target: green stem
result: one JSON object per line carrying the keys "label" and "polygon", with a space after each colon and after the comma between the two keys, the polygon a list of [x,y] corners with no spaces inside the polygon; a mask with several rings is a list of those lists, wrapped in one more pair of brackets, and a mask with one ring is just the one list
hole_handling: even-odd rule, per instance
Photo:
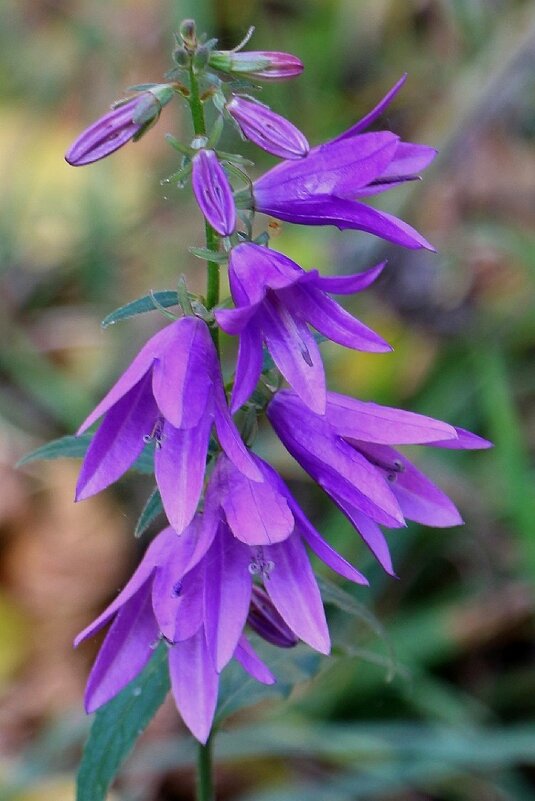
{"label": "green stem", "polygon": [[199,745],[197,764],[197,801],[215,801],[212,766],[212,737],[210,737],[205,745]]}
{"label": "green stem", "polygon": [[[189,102],[195,136],[206,136],[206,125],[202,101],[200,97],[198,80],[192,64],[190,70],[190,92]],[[207,261],[207,287],[206,304],[209,311],[220,302],[220,265],[216,262]],[[219,252],[219,236],[209,223],[205,220],[205,236],[207,249],[213,252]],[[219,330],[216,326],[210,332],[219,355]]]}

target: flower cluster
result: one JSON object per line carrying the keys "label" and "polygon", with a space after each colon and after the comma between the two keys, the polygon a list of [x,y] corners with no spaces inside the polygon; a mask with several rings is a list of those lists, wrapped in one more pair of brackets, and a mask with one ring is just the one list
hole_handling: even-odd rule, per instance
{"label": "flower cluster", "polygon": [[[144,133],[174,95],[184,97],[191,107],[196,136],[190,146],[171,141],[182,154],[180,182],[188,178],[209,233],[207,258],[212,270],[226,259],[233,307],[217,302],[218,290],[211,286],[212,303],[199,298],[193,305],[176,294],[181,315],[153,336],[80,428],[81,434],[102,418],[84,459],[77,487],[78,501],[99,492],[123,475],[146,450],[153,453],[155,478],[169,525],[152,541],[134,575],[110,606],[76,639],[79,643],[112,621],[88,681],[86,699],[88,712],[107,702],[141,671],[160,640],[167,643],[172,692],[185,723],[202,743],[209,737],[216,708],[220,673],[233,658],[259,682],[272,683],[276,678],[256,653],[246,634],[248,628],[273,645],[289,649],[300,640],[326,655],[331,645],[320,592],[307,555],[309,550],[344,579],[366,586],[368,580],[318,533],[275,470],[251,451],[250,420],[265,415],[285,448],[344,513],[387,574],[395,573],[383,528],[400,528],[409,520],[440,527],[462,523],[453,502],[393,446],[421,444],[441,448],[486,448],[490,443],[473,434],[425,416],[329,392],[319,345],[321,337],[361,352],[390,351],[390,344],[331,298],[362,292],[380,276],[384,262],[354,275],[325,276],[304,268],[270,247],[267,233],[253,239],[253,216],[259,212],[293,223],[359,229],[411,249],[433,247],[407,223],[362,203],[362,199],[416,178],[435,156],[433,148],[405,142],[389,131],[366,132],[401,88],[404,76],[370,113],[337,138],[313,148],[295,126],[250,95],[257,89],[252,80],[280,80],[298,75],[303,68],[296,56],[275,52],[218,51],[214,40],[198,39],[192,21],[181,26],[169,84],[146,85],[84,132],[65,157],[74,166],[96,161]],[[282,160],[252,184],[245,174],[242,157],[218,151],[217,139],[225,121],[237,127],[242,136]],[[218,328],[238,338],[238,356],[229,399],[223,382],[218,349]],[[211,99],[219,120],[207,135],[202,104]],[[232,416],[240,411],[239,426]]]}

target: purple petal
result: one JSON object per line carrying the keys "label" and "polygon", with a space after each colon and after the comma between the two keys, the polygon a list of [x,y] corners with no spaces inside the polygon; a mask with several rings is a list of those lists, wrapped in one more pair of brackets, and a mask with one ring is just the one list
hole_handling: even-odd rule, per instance
{"label": "purple petal", "polygon": [[441,421],[418,414],[359,400],[330,391],[327,396],[327,406],[326,417],[339,435],[348,438],[382,444],[412,444],[433,443],[436,439],[456,440],[457,434],[453,427]]}
{"label": "purple petal", "polygon": [[212,414],[206,413],[195,427],[186,429],[177,429],[168,423],[164,424],[161,446],[155,449],[155,475],[166,514],[172,526],[179,535],[193,519],[203,486],[208,447],[213,420]]}
{"label": "purple petal", "polygon": [[411,176],[415,176],[425,170],[437,155],[437,150],[431,147],[407,142],[399,142],[394,157],[380,177],[381,179]]}
{"label": "purple petal", "polygon": [[143,587],[131,598],[126,603],[118,614],[102,645],[88,680],[85,696],[85,707],[88,714],[96,710],[120,692],[146,665],[153,653],[154,644],[158,642],[159,632],[150,601],[150,593]]}
{"label": "purple petal", "polygon": [[186,725],[192,733],[201,743],[205,743],[209,737],[217,702],[219,676],[214,667],[209,653],[203,627],[192,638],[176,644],[169,651],[169,666],[172,691],[178,709]]}
{"label": "purple petal", "polygon": [[263,362],[263,352],[261,332],[253,325],[252,325],[244,329],[240,337],[236,369],[230,407],[232,413],[236,412],[252,395],[260,378]]}
{"label": "purple petal", "polygon": [[279,200],[263,205],[258,210],[282,220],[305,225],[334,225],[341,230],[352,229],[362,230],[399,245],[412,249],[427,249],[435,253],[434,247],[412,227],[393,216],[356,201],[324,195],[318,195],[308,200]]}
{"label": "purple petal", "polygon": [[290,535],[294,527],[294,519],[285,498],[277,492],[268,479],[261,483],[251,481],[238,471],[234,467],[226,458],[220,456],[212,482],[216,483],[221,505],[224,511],[229,526],[234,536],[246,545],[267,545],[282,541]]}
{"label": "purple petal", "polygon": [[493,447],[493,443],[471,432],[456,426],[455,430],[457,433],[457,439],[434,441],[426,444],[436,447],[452,449],[485,449]]}
{"label": "purple petal", "polygon": [[236,213],[232,189],[216,154],[213,150],[202,149],[193,157],[192,186],[201,211],[211,226],[222,236],[230,236],[234,231],[236,224]]}
{"label": "purple petal", "polygon": [[249,306],[243,306],[232,309],[219,309],[215,311],[215,316],[218,324],[226,333],[232,336],[241,335],[243,331],[247,328],[252,319],[258,311],[258,304],[254,304]]}
{"label": "purple petal", "polygon": [[124,145],[140,130],[141,126],[139,122],[134,122],[134,118],[137,108],[147,96],[152,97],[149,92],[143,95],[135,96],[122,105],[112,110],[107,114],[100,118],[85,130],[81,134],[70,147],[65,156],[66,161],[73,166],[82,166],[97,161],[112,153]]}
{"label": "purple petal", "polygon": [[320,653],[328,654],[330,650],[330,638],[320,593],[304,547],[298,536],[292,536],[283,543],[268,547],[266,551],[273,563],[273,568],[264,581],[265,588],[278,611],[288,625],[298,637]]}
{"label": "purple petal", "polygon": [[376,106],[376,107],[350,128],[332,141],[335,142],[355,136],[368,128],[377,118],[383,114],[385,110],[403,86],[407,78],[407,73],[405,73]]}
{"label": "purple petal", "polygon": [[396,575],[393,568],[391,557],[386,539],[378,525],[368,517],[360,512],[349,504],[344,503],[340,503],[339,507],[353,524],[359,533],[365,543],[387,573],[395,577]]}
{"label": "purple petal", "polygon": [[350,196],[359,188],[368,184],[383,173],[394,156],[399,138],[388,132],[365,134],[359,137],[357,147],[352,140],[339,140],[322,145],[311,150],[305,158],[298,161],[286,161],[273,168],[254,183],[255,209],[265,213],[272,213],[266,210],[274,205],[304,201],[320,196],[339,195]]}
{"label": "purple petal", "polygon": [[210,65],[225,72],[246,73],[251,77],[263,80],[283,80],[300,75],[304,68],[300,59],[291,54],[275,51],[246,51],[211,51],[209,58]]}
{"label": "purple petal", "polygon": [[152,387],[155,399],[162,414],[175,428],[189,428],[195,426],[204,414],[211,388],[211,372],[217,361],[217,355],[206,323],[196,317],[183,317],[173,324],[174,335],[155,360],[152,373]]}
{"label": "purple petal", "polygon": [[254,584],[247,623],[256,633],[266,641],[280,648],[293,648],[298,644],[299,639],[284,621],[266,592],[258,586]]}
{"label": "purple petal", "polygon": [[215,424],[219,441],[223,450],[236,467],[245,475],[254,481],[262,481],[262,476],[251,455],[242,440],[240,434],[233,421],[229,411],[221,379],[215,381],[213,386],[215,406]]}
{"label": "purple petal", "polygon": [[383,339],[373,331],[347,312],[337,303],[321,290],[310,284],[303,283],[299,286],[284,290],[279,293],[285,305],[294,310],[304,318],[317,330],[330,340],[347,347],[368,352],[386,352],[392,350],[391,346]]}
{"label": "purple petal", "polygon": [[326,398],[325,375],[319,348],[306,323],[290,311],[283,302],[274,295],[265,300],[261,314],[258,315],[267,347],[275,363],[288,382],[307,405],[321,415],[325,409]]}
{"label": "purple petal", "polygon": [[326,292],[333,294],[351,294],[365,290],[368,287],[379,277],[387,263],[388,262],[384,261],[365,271],[353,275],[339,276],[319,276],[314,281],[314,286]]}
{"label": "purple petal", "polygon": [[246,672],[259,682],[268,685],[276,684],[276,678],[265,664],[256,653],[246,637],[242,634],[234,653],[234,657],[242,666]]}
{"label": "purple petal", "polygon": [[85,455],[76,489],[76,500],[80,501],[102,490],[118,479],[127,471],[143,450],[145,444],[144,436],[149,435],[159,414],[150,389],[150,376],[146,376],[120,399],[115,404],[106,414]]}
{"label": "purple petal", "polygon": [[179,592],[180,596],[177,603],[174,627],[170,626],[171,642],[179,642],[187,640],[202,629],[204,618],[204,610],[203,593],[205,581],[205,569],[204,562],[200,562],[178,581],[175,592]]}
{"label": "purple petal", "polygon": [[365,576],[357,570],[324,540],[319,533],[306,518],[304,514],[298,519],[299,531],[311,549],[316,555],[320,559],[334,571],[343,577],[355,583],[368,586],[369,583]]}
{"label": "purple petal", "polygon": [[205,565],[204,598],[206,639],[216,669],[219,673],[232,657],[243,631],[248,614],[252,587],[252,578],[249,572],[250,554],[249,549],[233,538],[227,530],[225,537],[222,530],[206,556]]}
{"label": "purple petal", "polygon": [[283,254],[263,246],[247,242],[233,248],[229,260],[229,280],[233,299],[237,306],[244,306],[257,304],[264,300],[268,289],[277,290],[287,287],[301,280],[305,274],[301,267]]}
{"label": "purple petal", "polygon": [[272,111],[269,107],[255,100],[238,96],[234,96],[225,107],[238,124],[244,136],[266,151],[285,159],[298,159],[304,157],[309,150],[309,145],[302,132],[286,119]]}

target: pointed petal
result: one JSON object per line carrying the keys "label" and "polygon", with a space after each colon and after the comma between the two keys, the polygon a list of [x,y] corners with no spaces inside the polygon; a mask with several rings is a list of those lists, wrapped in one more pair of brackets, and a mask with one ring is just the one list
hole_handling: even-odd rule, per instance
{"label": "pointed petal", "polygon": [[266,345],[275,363],[288,382],[302,399],[305,404],[319,414],[324,414],[326,399],[325,375],[320,352],[316,342],[305,322],[291,312],[284,303],[273,296],[266,300],[260,317]]}
{"label": "pointed petal", "polygon": [[217,701],[219,677],[212,663],[206,642],[204,631],[202,627],[192,638],[176,644],[169,651],[169,666],[172,691],[176,704],[185,724],[201,743],[206,743],[210,733]]}
{"label": "pointed petal", "polygon": [[183,317],[174,324],[175,335],[155,361],[152,373],[152,387],[155,399],[164,418],[176,428],[189,428],[195,426],[204,413],[211,388],[211,371],[217,359],[216,353],[206,323],[198,318],[192,317]]}
{"label": "pointed petal", "polygon": [[88,713],[93,712],[120,692],[146,665],[153,653],[154,644],[158,642],[159,631],[150,602],[150,593],[143,587],[127,602],[118,614],[100,650],[88,680],[85,696],[85,708]]}
{"label": "pointed petal", "polygon": [[205,414],[194,428],[178,429],[166,422],[164,426],[161,446],[155,450],[155,475],[166,514],[172,526],[179,535],[192,520],[195,513],[203,486],[208,447],[213,420],[211,414]]}
{"label": "pointed petal", "polygon": [[355,136],[368,128],[378,117],[382,115],[404,84],[407,78],[407,73],[405,73],[373,109],[353,126],[333,140],[334,142]]}
{"label": "pointed petal", "polygon": [[431,147],[407,142],[399,142],[393,158],[381,176],[381,179],[390,178],[397,178],[403,176],[416,176],[428,167],[437,155],[437,150]]}
{"label": "pointed petal", "polygon": [[215,311],[215,316],[218,323],[222,330],[226,333],[232,336],[241,335],[257,312],[258,308],[258,304],[247,306],[243,306],[232,309],[220,309]]}
{"label": "pointed petal", "polygon": [[243,440],[230,414],[221,379],[214,382],[213,390],[215,405],[215,424],[218,438],[223,450],[236,467],[245,475],[254,481],[263,481],[262,476]]}
{"label": "pointed petal", "polygon": [[446,423],[426,416],[369,402],[365,402],[333,392],[328,392],[328,398],[326,416],[328,420],[340,436],[368,442],[386,444],[413,444],[432,443],[438,439],[447,440],[456,440],[457,436],[455,429]]}
{"label": "pointed petal", "polygon": [[203,214],[211,226],[222,236],[230,236],[234,231],[236,224],[236,213],[232,189],[216,154],[213,150],[201,149],[192,159],[192,187],[199,206]]}
{"label": "pointed petal", "polygon": [[129,581],[109,606],[74,639],[74,647],[78,646],[81,642],[92,636],[109,622],[112,617],[147,583],[146,592],[150,594],[148,582],[157,566],[161,561],[166,559],[167,555],[174,544],[175,533],[170,527],[162,531],[151,543],[139,565]]}
{"label": "pointed petal", "polygon": [[229,279],[232,296],[237,306],[255,305],[263,301],[268,289],[277,290],[290,286],[305,276],[304,270],[296,263],[283,254],[266,247],[245,241],[232,249],[229,260]]}
{"label": "pointed petal", "polygon": [[395,577],[396,575],[393,568],[391,557],[386,539],[382,531],[376,523],[357,509],[346,503],[340,503],[339,507],[353,524],[359,533],[365,543],[387,573]]}
{"label": "pointed petal", "polygon": [[456,507],[446,494],[408,461],[404,456],[396,454],[404,466],[404,472],[396,474],[392,489],[399,503],[405,517],[421,524],[440,528],[461,525],[463,521]]}
{"label": "pointed petal", "polygon": [[330,340],[347,347],[368,352],[386,352],[392,350],[391,346],[381,337],[346,311],[337,303],[321,290],[310,284],[302,284],[297,287],[293,287],[280,293],[290,308],[294,309],[315,328]]}
{"label": "pointed petal", "polygon": [[311,549],[316,555],[320,559],[334,571],[343,577],[355,583],[367,586],[369,583],[365,576],[357,570],[324,540],[318,532],[303,515],[304,521],[299,519],[299,531]]}
{"label": "pointed petal", "polygon": [[[232,533],[240,541],[250,546],[271,544],[285,540],[294,529],[294,519],[286,500],[277,490],[268,479],[261,482],[252,482],[241,473],[224,457],[220,457],[213,480],[216,481],[221,505]],[[257,464],[261,465],[261,460],[257,460]]]}
{"label": "pointed petal", "polygon": [[266,553],[275,565],[264,582],[265,589],[281,616],[298,637],[320,653],[328,654],[330,650],[330,638],[320,593],[303,544],[298,536],[292,536],[283,543],[266,548]]}
{"label": "pointed petal", "polygon": [[427,249],[435,253],[433,246],[413,228],[406,223],[387,213],[378,210],[357,201],[324,195],[317,195],[307,200],[277,201],[264,204],[258,210],[282,220],[305,225],[334,225],[341,230],[352,229],[362,230],[399,245],[412,249]]}
{"label": "pointed petal", "polygon": [[244,635],[242,635],[234,653],[234,657],[241,665],[248,674],[261,683],[268,685],[276,684],[276,679],[274,675],[256,653],[250,643]]}
{"label": "pointed petal", "polygon": [[160,354],[174,334],[173,323],[155,334],[145,345],[112,388],[79,428],[78,435],[83,433],[100,417],[114,405],[141,380],[151,367],[155,358]]}
{"label": "pointed petal", "polygon": [[471,432],[461,428],[455,427],[457,435],[457,439],[433,441],[428,444],[434,447],[453,449],[485,449],[493,447],[493,443]]}
{"label": "pointed petal", "polygon": [[263,346],[261,332],[254,324],[245,328],[240,336],[235,377],[232,393],[230,407],[231,412],[235,413],[250,397],[254,391],[260,378],[263,362]]}
{"label": "pointed petal", "polygon": [[351,294],[362,291],[369,287],[381,274],[387,263],[388,262],[384,261],[363,272],[351,275],[335,276],[320,276],[314,281],[314,285],[319,289],[332,294]]}
{"label": "pointed petal", "polygon": [[232,657],[242,634],[248,614],[252,588],[252,579],[248,569],[251,558],[249,549],[232,537],[228,531],[224,533],[221,529],[205,559],[204,603],[206,640],[216,669],[219,673]]}
{"label": "pointed petal", "polygon": [[105,488],[118,479],[127,471],[143,450],[144,446],[144,436],[149,435],[158,416],[158,411],[150,389],[150,376],[145,376],[142,380],[117,401],[113,407],[108,410],[87,451],[83,461],[76,489],[76,500],[80,501],[93,495]]}

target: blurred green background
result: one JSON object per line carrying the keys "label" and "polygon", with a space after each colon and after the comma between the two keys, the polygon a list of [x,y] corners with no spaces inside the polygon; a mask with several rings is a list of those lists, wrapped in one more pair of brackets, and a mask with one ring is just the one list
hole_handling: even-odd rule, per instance
{"label": "blurred green background", "polygon": [[[323,345],[332,389],[431,414],[493,438],[496,448],[480,453],[418,453],[418,462],[456,499],[467,525],[447,531],[411,528],[389,535],[399,581],[380,574],[343,517],[318,495],[264,428],[258,445],[281,470],[321,531],[371,578],[371,589],[348,590],[383,622],[383,638],[369,632],[361,620],[330,607],[337,656],[285,703],[269,703],[231,718],[219,738],[218,798],[242,801],[528,801],[535,796],[535,650],[534,646],[535,502],[533,459],[535,444],[535,7],[529,0],[117,0],[2,0],[0,7],[0,476],[0,795],[10,801],[62,801],[73,798],[74,774],[88,725],[80,700],[94,649],[71,650],[72,637],[121,586],[144,545],[131,537],[136,518],[152,486],[138,476],[77,507],[72,502],[78,464],[64,459],[15,471],[16,459],[45,441],[72,432],[162,318],[155,312],[102,331],[99,321],[112,309],[153,289],[172,289],[183,272],[192,290],[203,292],[203,265],[187,254],[187,245],[202,245],[200,219],[188,193],[160,181],[176,169],[176,154],[162,141],[165,131],[188,139],[189,127],[177,104],[165,109],[156,130],[103,162],[78,170],[66,166],[62,155],[76,135],[134,83],[158,80],[170,65],[172,33],[187,15],[230,48],[255,24],[252,48],[290,50],[307,65],[300,80],[265,87],[261,97],[300,126],[314,144],[341,131],[369,110],[404,71],[410,77],[382,123],[407,139],[437,146],[441,154],[423,180],[380,197],[381,208],[401,214],[437,246],[438,255],[392,249],[361,233],[282,226],[274,245],[307,267],[329,272],[355,272],[387,256],[390,265],[375,289],[353,303],[352,309],[396,346],[393,355],[365,355]],[[122,801],[185,801],[193,797],[192,748],[171,705],[164,707],[142,739],[110,798]],[[275,161],[255,151],[259,171]],[[229,134],[224,149],[240,146]]]}

